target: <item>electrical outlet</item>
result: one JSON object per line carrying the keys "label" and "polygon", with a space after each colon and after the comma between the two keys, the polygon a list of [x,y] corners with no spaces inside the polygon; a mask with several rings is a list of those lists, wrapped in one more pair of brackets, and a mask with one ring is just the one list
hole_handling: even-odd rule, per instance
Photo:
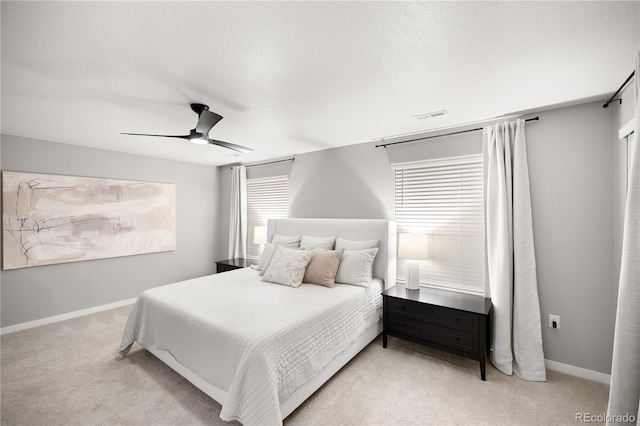
{"label": "electrical outlet", "polygon": [[550,328],[559,329],[560,327],[560,319],[559,315],[555,315],[551,314],[549,316],[549,326]]}

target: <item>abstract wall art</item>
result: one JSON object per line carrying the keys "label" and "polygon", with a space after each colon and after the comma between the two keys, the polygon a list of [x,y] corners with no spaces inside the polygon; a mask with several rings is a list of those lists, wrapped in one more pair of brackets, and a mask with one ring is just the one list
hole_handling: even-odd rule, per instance
{"label": "abstract wall art", "polygon": [[40,174],[2,171],[3,247],[3,270],[36,266],[175,250],[175,185],[173,184]]}

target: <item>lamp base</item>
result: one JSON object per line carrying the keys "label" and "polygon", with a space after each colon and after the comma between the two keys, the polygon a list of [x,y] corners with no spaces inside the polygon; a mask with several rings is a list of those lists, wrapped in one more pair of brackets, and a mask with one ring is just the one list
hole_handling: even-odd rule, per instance
{"label": "lamp base", "polygon": [[411,290],[420,290],[420,277],[419,262],[414,260],[408,260],[406,264],[406,289]]}

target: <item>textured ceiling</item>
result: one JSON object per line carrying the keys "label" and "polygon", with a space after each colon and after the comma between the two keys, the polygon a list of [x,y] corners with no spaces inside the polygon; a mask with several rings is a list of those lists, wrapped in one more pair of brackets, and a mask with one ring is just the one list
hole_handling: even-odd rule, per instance
{"label": "textured ceiling", "polygon": [[[640,2],[33,2],[1,2],[1,127],[1,133],[213,165],[272,158],[477,121],[515,112],[612,94],[633,69],[640,31]],[[254,153],[229,158],[231,151],[210,145],[194,145],[184,140],[125,136],[119,132],[187,134],[198,118],[187,105],[194,101],[207,104],[225,118],[212,129],[210,137],[254,148]],[[418,121],[414,115],[446,109],[448,116]]]}

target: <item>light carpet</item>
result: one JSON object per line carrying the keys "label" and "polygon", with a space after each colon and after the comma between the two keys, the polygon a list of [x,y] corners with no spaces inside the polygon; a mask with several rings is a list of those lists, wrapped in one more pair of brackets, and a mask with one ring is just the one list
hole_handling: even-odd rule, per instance
{"label": "light carpet", "polygon": [[[204,425],[230,424],[219,419],[220,406],[137,344],[123,360],[116,354],[131,305],[53,324],[4,335],[1,339],[0,402],[0,420],[2,425]],[[300,407],[285,420],[285,425],[541,425],[576,424],[576,413],[605,414],[609,386],[548,370],[548,381],[544,383],[528,382],[504,375],[488,364],[486,383],[480,380],[477,362],[390,337],[388,348],[383,350],[380,337],[367,347]]]}

